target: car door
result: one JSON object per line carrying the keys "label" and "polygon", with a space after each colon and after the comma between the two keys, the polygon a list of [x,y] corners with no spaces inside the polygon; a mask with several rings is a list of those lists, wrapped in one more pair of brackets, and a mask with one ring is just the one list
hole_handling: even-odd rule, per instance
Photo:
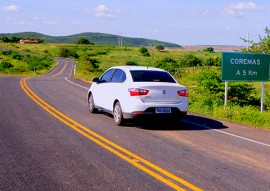
{"label": "car door", "polygon": [[100,82],[96,84],[95,91],[93,92],[94,96],[94,99],[95,105],[104,109],[108,109],[108,107],[110,99],[110,81],[113,74],[115,70],[116,69],[110,69],[104,73],[100,78]]}
{"label": "car door", "polygon": [[111,84],[110,89],[110,94],[108,106],[109,110],[112,111],[113,109],[113,104],[116,99],[121,103],[121,99],[123,95],[124,87],[123,88],[123,83],[126,79],[126,75],[124,71],[120,69],[116,69],[112,76],[110,84]]}

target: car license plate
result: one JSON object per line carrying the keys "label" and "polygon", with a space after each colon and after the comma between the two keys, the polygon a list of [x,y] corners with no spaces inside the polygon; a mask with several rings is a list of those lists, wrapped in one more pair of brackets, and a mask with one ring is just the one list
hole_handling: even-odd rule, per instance
{"label": "car license plate", "polygon": [[171,113],[171,108],[156,108],[155,112],[156,110],[156,113]]}

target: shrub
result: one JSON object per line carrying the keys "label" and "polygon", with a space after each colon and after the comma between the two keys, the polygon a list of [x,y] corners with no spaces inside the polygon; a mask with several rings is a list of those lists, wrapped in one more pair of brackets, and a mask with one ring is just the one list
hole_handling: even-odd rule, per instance
{"label": "shrub", "polygon": [[97,70],[99,67],[100,66],[96,63],[92,62],[88,60],[89,61],[83,61],[81,65],[82,69],[83,69],[89,72],[93,72],[97,71]]}
{"label": "shrub", "polygon": [[221,66],[221,57],[212,57],[214,58],[211,57],[207,59],[206,59],[204,63],[202,64],[205,66]]}
{"label": "shrub", "polygon": [[138,64],[134,61],[128,61],[127,60],[126,65],[131,66],[138,66]]}
{"label": "shrub", "polygon": [[189,67],[193,67],[200,66],[202,65],[202,61],[197,57],[191,54],[186,54],[181,58],[180,63],[181,66]]}
{"label": "shrub", "polygon": [[2,55],[10,55],[14,52],[13,51],[9,50],[4,50],[6,51],[2,51]]}
{"label": "shrub", "polygon": [[29,71],[32,71],[35,67],[35,70],[39,70],[46,69],[50,67],[53,61],[51,59],[44,57],[28,57],[27,61],[28,67],[27,67]]}
{"label": "shrub", "polygon": [[6,69],[10,69],[10,68],[14,67],[13,64],[9,63],[10,62],[3,61],[2,63],[1,61],[0,68],[1,72],[2,71]]}
{"label": "shrub", "polygon": [[75,58],[79,58],[79,56],[75,50],[71,50],[66,48],[60,48],[59,56],[62,57],[66,57],[67,58],[71,57]]}
{"label": "shrub", "polygon": [[148,52],[148,49],[144,47],[140,47],[139,50],[142,54],[143,53]]}
{"label": "shrub", "polygon": [[205,52],[210,52],[210,53],[214,52],[214,48],[213,47],[209,47],[203,50]]}
{"label": "shrub", "polygon": [[212,99],[222,100],[224,96],[224,83],[221,81],[220,74],[216,73],[212,71],[206,71],[206,72],[199,73],[195,79],[198,83],[198,91],[203,94],[212,96]]}
{"label": "shrub", "polygon": [[13,52],[12,55],[12,59],[22,60],[23,59],[23,55],[20,54],[16,52]]}
{"label": "shrub", "polygon": [[179,67],[179,65],[175,60],[171,58],[166,57],[162,59],[158,61],[157,60],[156,66],[157,68],[161,68],[165,70],[166,70],[171,73],[175,73]]}
{"label": "shrub", "polygon": [[155,48],[159,51],[164,50],[165,47],[163,45],[159,44],[158,46],[157,44]]}
{"label": "shrub", "polygon": [[231,82],[230,84],[229,82],[228,93],[228,98],[230,101],[231,102],[237,105],[244,106],[251,105],[255,106],[259,106],[260,104],[260,99],[258,96],[254,96],[256,95],[256,90],[252,85],[251,83],[239,82]]}
{"label": "shrub", "polygon": [[[90,41],[84,38],[81,38],[77,40],[76,43],[77,44],[90,44]],[[92,42],[92,44],[93,44],[93,43]]]}
{"label": "shrub", "polygon": [[149,53],[147,48],[143,47],[140,47],[139,50],[142,54],[144,56],[150,56],[150,53]]}
{"label": "shrub", "polygon": [[[224,82],[221,81],[220,74],[212,71],[208,71],[201,73],[194,79],[196,80],[198,84],[198,88],[197,89],[198,93],[203,94],[211,98],[214,103],[215,101],[217,105],[221,104],[224,98],[224,93],[225,89],[224,86]],[[230,84],[229,82],[228,93],[228,101],[233,105],[245,106],[249,105],[258,106],[260,105],[260,99],[256,94],[256,90],[252,85],[251,83],[237,82],[231,82]]]}
{"label": "shrub", "polygon": [[265,93],[264,98],[264,106],[265,110],[270,110],[270,94],[269,93]]}

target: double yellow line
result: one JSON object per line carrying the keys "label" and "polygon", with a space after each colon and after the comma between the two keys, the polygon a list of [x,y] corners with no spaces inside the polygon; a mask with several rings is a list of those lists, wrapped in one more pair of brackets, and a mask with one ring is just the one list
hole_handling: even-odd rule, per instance
{"label": "double yellow line", "polygon": [[68,62],[67,60],[64,66],[61,70],[62,71],[60,71],[56,74],[52,77],[56,77],[60,75],[61,73],[62,75],[62,73],[65,69],[67,66]]}
{"label": "double yellow line", "polygon": [[176,190],[184,190],[186,189],[198,191],[203,190],[182,179],[167,171],[144,159],[124,148],[107,139],[75,121],[53,107],[47,103],[43,100],[31,90],[27,84],[27,80],[30,78],[21,78],[20,84],[25,93],[36,103],[45,110],[53,116],[74,130],[90,140],[114,154],[128,162],[143,171],[157,179],[172,188]]}

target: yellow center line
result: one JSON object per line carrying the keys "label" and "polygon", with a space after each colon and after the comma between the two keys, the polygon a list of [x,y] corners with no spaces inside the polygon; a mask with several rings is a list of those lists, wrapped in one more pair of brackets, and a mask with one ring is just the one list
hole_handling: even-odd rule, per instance
{"label": "yellow center line", "polygon": [[65,69],[67,66],[68,62],[67,60],[64,66],[61,71],[60,71],[56,74],[52,77],[56,77],[60,75]]}
{"label": "yellow center line", "polygon": [[[24,78],[20,80],[20,84],[25,93],[36,103],[45,110],[53,116],[74,130],[107,150],[128,162],[145,172],[162,182],[176,190],[186,190],[173,182],[168,179],[170,179],[175,181],[183,185],[192,190],[198,191],[202,190],[194,185],[171,173],[142,158],[128,150],[107,139],[75,121],[64,114],[47,103],[34,93],[29,87],[26,82],[30,78]],[[145,166],[141,165],[144,164]],[[160,174],[156,173],[159,172]]]}

